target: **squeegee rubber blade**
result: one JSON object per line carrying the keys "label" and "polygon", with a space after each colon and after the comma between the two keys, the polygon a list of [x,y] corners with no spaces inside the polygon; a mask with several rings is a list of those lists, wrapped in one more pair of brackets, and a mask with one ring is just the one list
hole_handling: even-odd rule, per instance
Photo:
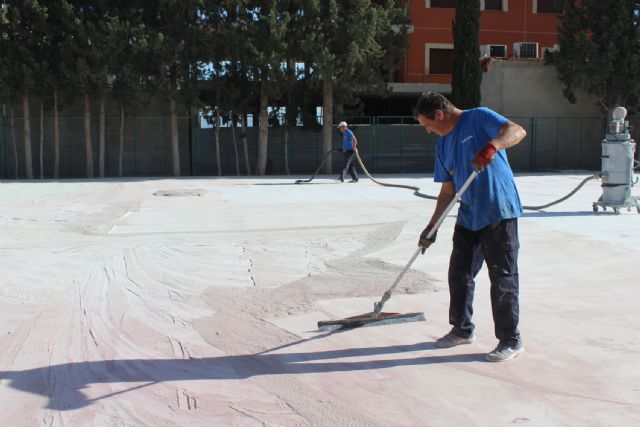
{"label": "squeegee rubber blade", "polygon": [[381,312],[377,317],[373,313],[369,313],[336,320],[322,321],[318,322],[318,328],[323,330],[341,328],[354,328],[368,326],[374,326],[419,321],[425,321],[424,313],[389,313]]}

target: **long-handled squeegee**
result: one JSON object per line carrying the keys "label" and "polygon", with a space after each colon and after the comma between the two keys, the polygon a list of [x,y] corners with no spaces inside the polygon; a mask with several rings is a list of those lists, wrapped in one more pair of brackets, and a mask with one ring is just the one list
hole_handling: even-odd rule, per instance
{"label": "long-handled squeegee", "polygon": [[[341,328],[352,328],[364,326],[374,326],[385,324],[418,321],[425,321],[424,313],[397,313],[381,312],[384,305],[390,298],[392,293],[402,278],[423,249],[419,246],[392,285],[383,295],[380,301],[375,303],[373,312],[337,320],[321,321],[318,322],[318,328],[322,330],[336,327]],[[471,184],[479,172],[478,170],[474,170],[439,217],[425,239],[430,239],[435,233],[453,207],[454,207]]]}

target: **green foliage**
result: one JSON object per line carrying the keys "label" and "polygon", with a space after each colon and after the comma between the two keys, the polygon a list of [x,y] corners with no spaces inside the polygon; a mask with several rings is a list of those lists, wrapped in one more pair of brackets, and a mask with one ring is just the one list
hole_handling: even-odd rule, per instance
{"label": "green foliage", "polygon": [[408,46],[406,34],[409,23],[405,1],[371,1],[367,0],[335,1],[306,1],[304,12],[305,20],[304,29],[300,39],[305,59],[316,68],[316,77],[329,76],[334,80],[334,100],[338,104],[355,102],[354,96],[365,92],[382,94],[386,93],[385,81],[397,67]]}
{"label": "green foliage", "polygon": [[48,64],[44,56],[49,47],[46,30],[47,10],[46,6],[36,0],[27,1],[3,2],[0,8],[2,12],[0,20],[0,44],[2,55],[0,55],[0,83],[3,87],[3,98],[13,101],[31,92],[34,87],[44,83],[47,76]]}
{"label": "green foliage", "polygon": [[581,89],[597,99],[598,104],[604,113],[620,104],[632,109],[637,108],[640,95],[640,27],[640,20],[638,14],[640,3],[636,0],[607,1],[585,0],[578,2],[563,0],[558,38],[560,51],[545,54],[545,63],[556,68],[560,80],[564,86],[564,95],[572,103],[576,103],[576,90]]}
{"label": "green foliage", "polygon": [[452,86],[452,103],[462,109],[478,107],[481,101],[481,93],[480,89],[482,74],[479,60],[480,54],[478,35],[480,27],[480,0],[467,0],[457,2],[456,9],[456,16],[453,25],[454,52]]}
{"label": "green foliage", "polygon": [[166,97],[182,100],[190,104],[198,98],[197,84],[204,74],[200,66],[207,49],[207,44],[211,39],[211,29],[207,28],[207,20],[209,16],[205,9],[205,2],[201,0],[169,0],[161,1],[139,0],[137,21],[135,28],[137,35],[134,48],[140,52],[135,68],[143,78],[142,83],[147,90]]}
{"label": "green foliage", "polygon": [[14,101],[27,92],[44,99],[51,96],[55,89],[62,98],[66,94],[77,101],[84,92],[93,98],[108,97],[126,105],[147,97],[172,97],[192,106],[198,101],[203,81],[207,80],[205,91],[212,90],[205,101],[238,112],[255,112],[261,92],[276,106],[286,106],[292,121],[295,114],[313,113],[321,98],[322,76],[330,76],[335,86],[335,99],[338,104],[353,102],[360,93],[385,92],[385,83],[406,51],[407,2],[403,0],[255,0],[0,0],[0,97]]}

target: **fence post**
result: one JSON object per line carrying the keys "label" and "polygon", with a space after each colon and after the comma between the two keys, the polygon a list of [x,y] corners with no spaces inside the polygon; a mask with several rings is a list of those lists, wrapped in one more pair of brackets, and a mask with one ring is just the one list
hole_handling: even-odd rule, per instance
{"label": "fence post", "polygon": [[377,167],[377,154],[378,132],[379,118],[378,116],[374,116],[374,134],[373,132],[374,137],[371,146],[371,162],[373,165],[373,169],[375,173],[375,171]]}
{"label": "fence post", "polygon": [[137,142],[138,128],[137,130],[138,124],[138,119],[137,115],[133,117],[134,139],[133,153],[134,155],[134,168],[133,172],[134,176],[138,175],[137,172]]}
{"label": "fence post", "polygon": [[582,153],[583,133],[583,122],[584,118],[580,117],[580,129],[578,157],[578,169],[582,168]]}
{"label": "fence post", "polygon": [[2,174],[0,174],[0,178],[5,178],[7,175],[7,149],[6,124],[5,126],[6,120],[4,113],[0,118],[0,137],[2,141],[3,165]]}
{"label": "fence post", "polygon": [[556,145],[556,170],[560,169],[559,148],[559,134],[560,118],[556,116],[556,135],[555,139]]}
{"label": "fence post", "polygon": [[401,173],[404,173],[405,169],[405,165],[404,144],[404,117],[401,117],[401,142],[400,146],[401,152]]}
{"label": "fence post", "polygon": [[535,117],[531,117],[531,127],[530,150],[530,172],[533,172],[535,167],[536,145],[536,131],[537,121]]}
{"label": "fence post", "polygon": [[4,178],[9,175],[7,175],[7,154],[8,156],[7,147],[6,122],[6,118],[4,114],[1,116],[0,127],[2,131],[0,134],[0,138],[2,138],[3,165],[2,173],[0,177]]}
{"label": "fence post", "polygon": [[319,136],[319,132],[316,132],[315,145],[315,164],[318,164],[319,162],[319,149],[320,151],[318,137]]}
{"label": "fence post", "polygon": [[105,111],[104,134],[104,173],[105,177],[109,177],[108,167],[108,163],[107,159],[109,158],[109,131],[108,133],[109,125],[109,114]]}
{"label": "fence post", "polygon": [[190,176],[194,176],[194,156],[193,152],[194,136],[194,120],[192,120],[193,115],[192,112],[193,108],[189,108],[187,114],[188,114],[187,119],[188,124],[189,156],[189,167],[190,171],[189,172]]}

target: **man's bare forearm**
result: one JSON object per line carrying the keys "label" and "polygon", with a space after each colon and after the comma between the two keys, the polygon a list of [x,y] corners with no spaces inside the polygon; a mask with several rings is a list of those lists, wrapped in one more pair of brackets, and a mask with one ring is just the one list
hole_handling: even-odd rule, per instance
{"label": "man's bare forearm", "polygon": [[527,134],[525,130],[520,126],[513,122],[509,122],[500,128],[499,135],[493,140],[489,142],[495,146],[497,150],[506,149],[515,146],[525,138]]}
{"label": "man's bare forearm", "polygon": [[435,223],[455,197],[455,187],[453,182],[444,182],[442,186],[436,202],[436,207],[432,216],[428,224],[433,226]]}

